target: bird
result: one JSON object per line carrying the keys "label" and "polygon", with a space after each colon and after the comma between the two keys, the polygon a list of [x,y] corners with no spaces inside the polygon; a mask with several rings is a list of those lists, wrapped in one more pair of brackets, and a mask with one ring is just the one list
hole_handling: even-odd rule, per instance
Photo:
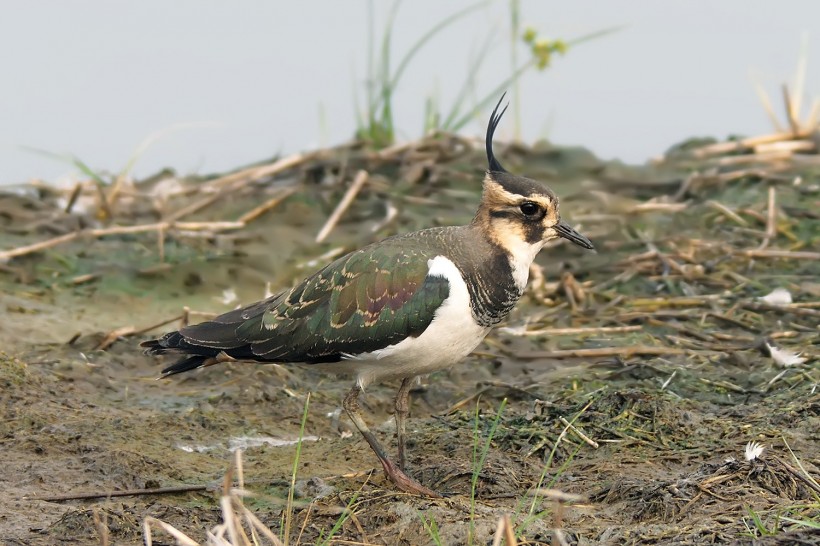
{"label": "bird", "polygon": [[[495,325],[505,319],[524,292],[532,262],[547,242],[560,238],[594,251],[593,243],[560,217],[558,196],[543,183],[507,172],[493,153],[493,135],[509,104],[499,113],[504,94],[490,116],[485,139],[488,166],[483,179],[481,199],[473,219],[468,225],[435,227],[385,238],[337,259],[293,287],[255,303],[141,343],[148,355],[182,354],[182,358],[163,369],[161,378],[230,360],[309,366],[328,373],[354,375],[355,383],[343,400],[343,409],[375,453],[387,478],[401,491],[430,498],[441,495],[406,474],[406,421],[409,414],[409,393],[416,377],[454,366],[476,348]],[[366,385],[387,380],[401,381],[394,402],[399,463],[394,462],[363,419],[358,399]]]}

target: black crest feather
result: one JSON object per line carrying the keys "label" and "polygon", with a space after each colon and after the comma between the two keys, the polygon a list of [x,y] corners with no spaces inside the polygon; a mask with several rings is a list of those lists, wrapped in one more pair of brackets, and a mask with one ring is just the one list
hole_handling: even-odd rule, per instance
{"label": "black crest feather", "polygon": [[486,135],[486,150],[488,161],[488,170],[491,172],[496,172],[503,173],[507,172],[494,156],[492,147],[494,132],[506,110],[509,105],[508,103],[499,114],[498,112],[499,108],[506,95],[506,91],[499,100],[490,117]]}

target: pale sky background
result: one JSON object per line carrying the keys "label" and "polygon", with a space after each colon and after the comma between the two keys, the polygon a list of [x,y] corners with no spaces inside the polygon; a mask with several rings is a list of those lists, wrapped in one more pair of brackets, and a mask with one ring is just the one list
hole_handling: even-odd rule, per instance
{"label": "pale sky background", "polygon": [[[195,124],[164,137],[139,160],[135,173],[142,177],[168,165],[183,174],[222,171],[276,155],[348,141],[355,129],[354,91],[363,99],[368,35],[367,3],[363,0],[286,2],[194,0],[62,0],[4,1],[0,26],[0,185],[36,179],[54,180],[73,173],[73,167],[23,150],[23,146],[76,155],[94,168],[118,171],[145,137],[176,124]],[[793,79],[803,36],[808,36],[808,95],[820,95],[820,70],[814,70],[820,51],[820,7],[818,0],[770,2],[765,0],[559,1],[521,0],[521,20],[547,36],[568,39],[611,26],[626,25],[620,32],[582,45],[557,60],[546,73],[530,72],[520,82],[523,140],[529,142],[545,135],[558,144],[583,144],[601,156],[640,163],[662,152],[671,144],[696,135],[760,134],[772,130],[752,84],[759,80],[780,105],[780,84]],[[434,93],[448,106],[466,77],[467,64],[489,35],[493,37],[491,51],[476,80],[476,94],[483,97],[511,72],[509,2],[498,0],[454,24],[428,44],[412,62],[396,93],[394,106],[401,139],[420,136],[425,100]],[[393,39],[394,63],[430,26],[473,2],[414,0],[401,4]],[[376,26],[379,36],[390,4],[377,1]],[[467,126],[462,132],[479,136],[483,131],[484,121]],[[512,137],[512,121],[505,121],[499,138]]]}

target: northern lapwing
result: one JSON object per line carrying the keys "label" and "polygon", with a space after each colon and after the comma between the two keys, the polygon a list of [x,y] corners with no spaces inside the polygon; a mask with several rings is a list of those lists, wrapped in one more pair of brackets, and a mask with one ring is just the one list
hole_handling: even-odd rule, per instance
{"label": "northern lapwing", "polygon": [[[497,323],[504,319],[524,292],[531,264],[546,242],[562,237],[586,249],[593,249],[592,243],[560,218],[558,197],[542,183],[508,173],[494,156],[492,146],[494,132],[507,107],[498,114],[503,95],[490,117],[486,137],[487,168],[481,201],[472,223],[463,226],[437,227],[391,237],[340,257],[291,289],[256,303],[142,343],[147,355],[181,354],[185,357],[162,371],[163,377],[226,361],[243,360],[258,362],[303,364],[333,373],[355,375],[356,383],[344,399],[343,408],[378,457],[387,477],[402,491],[429,496],[439,495],[405,474],[405,440],[411,382],[417,376],[448,368],[469,355]],[[398,466],[391,460],[360,414],[358,396],[369,383],[389,379],[402,380],[394,404],[398,445]]]}

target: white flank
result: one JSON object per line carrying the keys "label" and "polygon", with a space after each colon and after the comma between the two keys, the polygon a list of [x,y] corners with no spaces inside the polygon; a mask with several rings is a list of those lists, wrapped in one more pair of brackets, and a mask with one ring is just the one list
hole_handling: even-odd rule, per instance
{"label": "white flank", "polygon": [[350,372],[354,368],[358,384],[363,387],[374,381],[391,377],[409,377],[431,373],[451,366],[466,357],[483,339],[491,328],[478,326],[472,316],[469,294],[466,285],[454,263],[444,256],[438,256],[428,261],[428,276],[446,278],[449,283],[449,296],[437,310],[431,323],[419,337],[405,339],[398,343],[373,352],[357,355],[342,363],[325,365],[328,371]]}

